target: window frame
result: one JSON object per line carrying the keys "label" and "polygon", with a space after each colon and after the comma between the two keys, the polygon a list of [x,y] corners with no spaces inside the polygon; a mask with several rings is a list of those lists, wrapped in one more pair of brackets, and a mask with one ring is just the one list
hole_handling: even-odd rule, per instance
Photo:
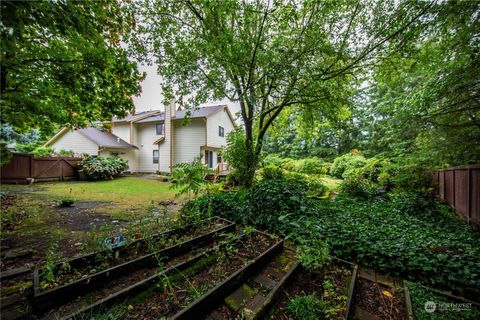
{"label": "window frame", "polygon": [[224,127],[220,126],[218,126],[218,133],[220,137],[225,137],[225,131]]}
{"label": "window frame", "polygon": [[[154,149],[152,153],[153,162],[154,164],[158,164],[159,162],[159,151],[158,149]],[[154,155],[157,154],[156,156]]]}
{"label": "window frame", "polygon": [[[156,131],[156,135],[163,135],[164,133],[165,128],[164,127],[164,123],[156,123],[155,125]],[[161,131],[159,134],[159,127],[161,127]]]}

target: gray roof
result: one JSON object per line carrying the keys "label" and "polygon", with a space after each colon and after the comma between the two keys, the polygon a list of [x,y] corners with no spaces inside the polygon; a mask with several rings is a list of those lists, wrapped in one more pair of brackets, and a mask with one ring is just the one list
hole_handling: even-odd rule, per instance
{"label": "gray roof", "polygon": [[152,115],[157,114],[161,111],[159,110],[151,110],[149,111],[145,111],[133,114],[129,114],[125,117],[123,118],[119,118],[113,117],[112,121],[115,122],[132,121],[136,122],[136,119],[142,119],[150,114]]}
{"label": "gray roof", "polygon": [[[136,123],[156,122],[164,120],[164,113],[160,110],[153,110],[155,111],[150,111],[138,113],[134,115],[129,115],[122,119],[118,119],[114,118],[113,120],[114,122],[127,121],[132,121]],[[212,114],[220,110],[221,109],[227,107],[224,105],[218,105],[214,106],[209,106],[196,109],[191,112],[190,118],[200,118],[207,117]],[[182,110],[180,111],[176,111],[175,117],[172,119],[184,119],[185,117],[186,110]],[[135,118],[140,118],[140,120],[135,120]],[[150,117],[147,113],[151,113]],[[147,116],[144,119],[143,116]]]}
{"label": "gray roof", "polygon": [[126,142],[117,136],[107,132],[102,131],[96,128],[88,127],[90,128],[78,129],[79,134],[80,133],[96,144],[101,147],[114,148],[136,148],[136,147]]}

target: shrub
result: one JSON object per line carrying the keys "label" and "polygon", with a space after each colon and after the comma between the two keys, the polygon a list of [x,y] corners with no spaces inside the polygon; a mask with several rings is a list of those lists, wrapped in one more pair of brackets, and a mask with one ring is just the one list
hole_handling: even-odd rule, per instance
{"label": "shrub", "polygon": [[289,302],[287,308],[289,313],[293,319],[298,320],[315,320],[322,319],[326,312],[327,304],[320,298],[314,295],[305,295],[303,296],[294,296]]}
{"label": "shrub", "polygon": [[298,160],[297,170],[301,173],[314,174],[324,174],[328,173],[328,172],[324,166],[324,165],[323,161],[318,158],[314,157],[313,158],[309,158]]}
{"label": "shrub", "polygon": [[358,174],[352,173],[351,175],[347,176],[347,178],[343,180],[340,186],[340,191],[341,195],[346,196],[353,197],[366,198],[364,199],[370,198],[377,195],[378,191],[377,186],[373,183],[364,178]]}
{"label": "shrub", "polygon": [[30,153],[33,155],[37,157],[46,157],[51,155],[54,153],[54,149],[51,147],[39,146],[41,147],[38,147]]}
{"label": "shrub", "polygon": [[267,164],[264,168],[260,169],[260,175],[265,179],[281,179],[285,176],[284,175],[283,169],[282,169],[274,164],[269,164],[268,166]]}
{"label": "shrub", "polygon": [[82,160],[79,164],[79,166],[83,171],[89,179],[96,180],[100,180],[113,179],[117,175],[124,171],[128,168],[128,161],[117,157],[98,157],[88,156]]}
{"label": "shrub", "polygon": [[74,151],[70,150],[61,149],[57,154],[59,155],[57,156],[64,157],[73,157],[74,155]]}
{"label": "shrub", "polygon": [[306,270],[311,271],[317,270],[322,268],[330,259],[328,243],[315,238],[304,241],[298,248],[297,251],[297,257],[299,261]]}
{"label": "shrub", "polygon": [[10,151],[8,150],[7,146],[7,142],[3,141],[0,141],[0,166],[2,166],[10,162],[12,155]]}
{"label": "shrub", "polygon": [[242,128],[238,128],[228,134],[227,139],[227,145],[223,154],[226,162],[234,168],[237,182],[241,185],[245,185],[249,186],[255,174],[256,166],[256,156],[250,152],[248,148],[246,148],[246,138]]}
{"label": "shrub", "polygon": [[273,165],[274,165],[281,168],[283,160],[282,158],[275,155],[267,155],[263,160],[263,162],[264,166]]}
{"label": "shrub", "polygon": [[27,143],[18,143],[15,145],[15,149],[17,152],[24,153],[30,153],[40,146],[41,146],[39,142],[31,142]]}
{"label": "shrub", "polygon": [[346,154],[336,158],[335,159],[330,169],[330,174],[335,177],[342,178],[345,171],[363,167],[366,163],[366,159],[361,155],[355,154],[349,153],[351,154]]}
{"label": "shrub", "polygon": [[300,214],[306,210],[306,197],[305,192],[301,184],[281,179],[275,180],[263,180],[253,186],[249,191],[247,196],[249,207],[247,221],[255,226],[265,229],[278,230],[282,230],[282,225],[278,218],[286,213],[291,213]]}
{"label": "shrub", "polygon": [[172,176],[172,180],[177,180],[177,183],[171,185],[170,189],[180,189],[176,196],[179,196],[184,194],[188,194],[189,199],[192,192],[195,197],[199,195],[199,192],[210,182],[205,179],[205,174],[213,172],[207,168],[200,162],[201,161],[196,160],[190,163],[179,163],[172,166],[173,171]]}

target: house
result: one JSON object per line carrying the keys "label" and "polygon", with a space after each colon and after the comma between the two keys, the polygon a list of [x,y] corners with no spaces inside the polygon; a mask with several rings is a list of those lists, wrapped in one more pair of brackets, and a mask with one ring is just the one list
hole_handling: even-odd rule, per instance
{"label": "house", "polygon": [[229,108],[225,105],[203,107],[192,111],[188,121],[185,121],[186,111],[175,107],[174,101],[161,110],[156,110],[130,114],[121,119],[113,118],[111,122],[111,132],[107,132],[94,128],[89,128],[74,130],[64,128],[44,145],[53,147],[57,151],[63,149],[72,150],[77,154],[85,154],[103,156],[118,156],[128,161],[130,172],[171,172],[171,165],[178,163],[190,162],[196,158],[200,158],[205,165],[212,169],[225,167],[220,151],[226,144],[226,135],[234,129],[235,123]]}

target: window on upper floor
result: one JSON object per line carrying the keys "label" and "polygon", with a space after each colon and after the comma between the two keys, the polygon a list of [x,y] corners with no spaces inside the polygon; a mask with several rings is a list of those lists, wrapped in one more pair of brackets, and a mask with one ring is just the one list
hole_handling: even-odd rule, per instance
{"label": "window on upper floor", "polygon": [[163,135],[164,133],[164,124],[162,123],[156,123],[156,134],[159,135]]}
{"label": "window on upper floor", "polygon": [[158,164],[159,162],[159,150],[153,150],[153,162],[154,164]]}
{"label": "window on upper floor", "polygon": [[218,127],[219,131],[219,135],[220,137],[224,137],[225,136],[224,127],[220,126]]}

